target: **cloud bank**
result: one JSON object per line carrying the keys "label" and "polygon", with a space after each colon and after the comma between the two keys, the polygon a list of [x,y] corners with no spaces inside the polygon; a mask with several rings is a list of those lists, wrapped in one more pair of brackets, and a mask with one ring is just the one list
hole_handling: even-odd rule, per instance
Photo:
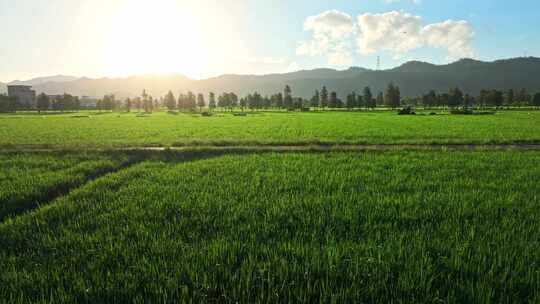
{"label": "cloud bank", "polygon": [[[367,13],[358,16],[355,23],[350,15],[334,10],[324,12],[318,15],[307,17],[303,29],[312,33],[311,40],[301,42],[297,49],[297,54],[305,56],[326,56],[330,65],[349,65],[353,59],[353,49],[356,47],[358,53],[362,55],[369,55],[384,51],[389,52],[398,58],[412,50],[425,47],[444,49],[448,54],[448,59],[457,59],[467,57],[474,57],[474,51],[472,44],[474,34],[469,22],[462,20],[458,21],[448,20],[438,23],[425,24],[420,16],[416,16],[403,12],[393,11],[379,14]],[[356,45],[350,41],[356,39]]]}
{"label": "cloud bank", "polygon": [[336,10],[330,10],[317,15],[308,17],[304,23],[304,30],[312,33],[312,40],[301,42],[297,49],[297,55],[314,56],[327,55],[329,63],[333,65],[346,65],[352,63],[352,47],[349,39],[356,33],[356,26],[351,16],[345,13],[340,12]]}

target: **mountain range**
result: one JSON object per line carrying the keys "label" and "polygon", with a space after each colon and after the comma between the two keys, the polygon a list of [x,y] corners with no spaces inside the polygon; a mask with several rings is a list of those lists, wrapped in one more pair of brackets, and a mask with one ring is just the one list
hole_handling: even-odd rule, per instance
{"label": "mountain range", "polygon": [[[200,80],[193,80],[181,75],[158,76],[152,75],[135,76],[124,78],[109,78],[93,79],[84,77],[62,76],[43,77],[25,81],[13,81],[8,84],[17,84],[32,85],[37,93],[60,94],[65,92],[79,96],[101,96],[112,93],[119,97],[131,97],[140,95],[143,89],[153,96],[164,96],[170,89],[175,94],[189,91],[206,94],[211,91],[218,93],[225,92],[234,92],[242,96],[257,91],[265,96],[282,91],[285,85],[290,85],[293,91],[293,95],[308,98],[324,85],[331,91],[336,91],[341,97],[353,91],[360,92],[368,85],[374,93],[384,90],[391,81],[400,87],[403,96],[418,96],[432,90],[439,92],[447,91],[453,87],[458,87],[467,93],[477,95],[481,89],[526,89],[533,92],[540,91],[540,79],[537,75],[540,71],[540,59],[532,56],[487,62],[470,59],[464,59],[445,65],[438,65],[417,61],[411,61],[392,69],[378,71],[357,67],[352,67],[346,70],[323,69],[305,70],[290,73],[262,75],[235,75],[231,74]],[[5,85],[0,84],[0,91],[5,90]]]}

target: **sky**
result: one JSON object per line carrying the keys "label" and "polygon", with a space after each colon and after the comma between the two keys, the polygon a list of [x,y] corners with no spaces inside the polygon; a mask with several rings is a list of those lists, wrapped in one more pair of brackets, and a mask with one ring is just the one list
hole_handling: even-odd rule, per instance
{"label": "sky", "polygon": [[417,60],[443,64],[463,58],[472,58],[489,61],[526,55],[540,57],[540,2],[536,0],[452,0],[224,0],[0,0],[0,82],[6,82],[60,74],[97,78],[149,74],[180,74],[199,79],[225,74],[256,74],[279,73],[323,67],[346,69],[352,65],[375,69],[379,56],[381,69],[394,67],[411,60]]}

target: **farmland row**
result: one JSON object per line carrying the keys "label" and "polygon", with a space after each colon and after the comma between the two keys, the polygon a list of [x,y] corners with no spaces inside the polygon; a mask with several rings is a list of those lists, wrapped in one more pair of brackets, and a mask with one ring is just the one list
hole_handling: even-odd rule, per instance
{"label": "farmland row", "polygon": [[8,116],[0,116],[0,148],[5,149],[45,148],[66,149],[80,149],[142,147],[228,146],[295,145],[376,145],[393,144],[397,145],[418,144],[426,145],[439,144],[540,144],[540,111],[508,111],[490,115],[473,115],[399,116],[394,113],[349,112],[315,113],[258,112],[244,117],[237,117],[227,113],[221,113],[211,117],[203,117],[197,114],[182,114],[154,113],[150,115],[139,116],[134,114],[109,114],[78,116],[72,114],[45,116],[30,115]]}
{"label": "farmland row", "polygon": [[95,153],[78,153],[74,154],[64,153],[19,153],[0,154],[0,220],[34,209],[82,185],[88,181],[121,169],[132,163],[135,159],[127,154],[119,154],[107,155]]}
{"label": "farmland row", "polygon": [[401,151],[396,152],[338,153],[283,153],[232,155],[207,155],[188,162],[180,161],[174,156],[145,161],[118,172],[93,181],[35,212],[0,223],[0,266],[0,298],[49,302],[145,302],[149,301],[240,302],[390,302],[394,299],[418,303],[449,302],[539,302],[540,278],[536,265],[540,265],[540,196],[540,153],[519,151],[494,152]]}

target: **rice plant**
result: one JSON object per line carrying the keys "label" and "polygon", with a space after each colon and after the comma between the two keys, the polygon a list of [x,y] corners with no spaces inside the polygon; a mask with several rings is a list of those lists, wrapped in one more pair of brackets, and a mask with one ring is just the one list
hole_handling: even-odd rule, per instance
{"label": "rice plant", "polygon": [[222,156],[188,162],[148,161],[96,180],[36,211],[0,224],[0,298],[12,302],[40,301],[44,303],[165,302],[284,303],[290,302],[329,303],[401,303],[500,303],[540,301],[540,184],[540,152],[374,152],[370,153],[284,154],[262,154]]}

